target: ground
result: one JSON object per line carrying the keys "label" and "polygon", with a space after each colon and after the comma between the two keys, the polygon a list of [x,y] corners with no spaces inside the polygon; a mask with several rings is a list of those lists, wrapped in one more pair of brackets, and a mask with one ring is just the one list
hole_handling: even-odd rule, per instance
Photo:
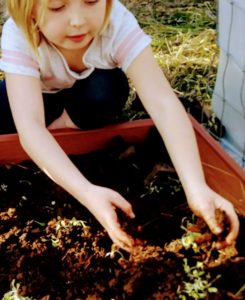
{"label": "ground", "polygon": [[[83,299],[123,300],[184,299],[243,299],[245,274],[244,220],[241,216],[241,231],[236,245],[229,246],[224,243],[224,236],[216,237],[212,235],[203,221],[193,216],[187,205],[182,188],[165,149],[158,134],[153,130],[143,145],[126,144],[120,137],[112,140],[106,149],[79,156],[72,157],[74,162],[88,179],[97,184],[110,187],[116,190],[132,203],[136,216],[134,220],[127,219],[122,213],[118,212],[121,224],[128,233],[132,235],[135,241],[135,251],[129,254],[113,245],[106,233],[90,213],[74,199],[55,184],[31,162],[26,162],[19,165],[5,165],[0,168],[0,221],[0,298],[4,300],[19,299],[66,300]],[[221,213],[220,220],[226,233],[229,226]],[[16,293],[19,298],[13,298]]]}

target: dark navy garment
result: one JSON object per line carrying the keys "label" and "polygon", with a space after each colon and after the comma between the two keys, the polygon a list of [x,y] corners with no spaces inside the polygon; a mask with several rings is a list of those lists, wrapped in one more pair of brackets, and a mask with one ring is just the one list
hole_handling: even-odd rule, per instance
{"label": "dark navy garment", "polygon": [[[92,129],[102,127],[115,121],[115,116],[120,115],[129,95],[129,86],[127,78],[123,71],[119,68],[106,70],[97,69],[88,77],[82,80],[76,81],[72,88],[66,89],[53,94],[44,93],[43,96],[45,115],[46,126],[49,125],[62,114],[64,109],[65,109],[75,125],[82,129]],[[11,133],[17,132],[16,130],[9,105],[5,81],[0,81],[0,134]]]}

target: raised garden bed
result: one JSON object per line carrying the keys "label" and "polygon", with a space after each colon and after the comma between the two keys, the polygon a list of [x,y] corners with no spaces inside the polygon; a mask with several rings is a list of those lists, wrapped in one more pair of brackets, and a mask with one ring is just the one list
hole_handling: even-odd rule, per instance
{"label": "raised garden bed", "polygon": [[[54,183],[32,163],[21,149],[16,135],[0,136],[0,198],[0,299],[78,299],[141,299],[244,299],[245,267],[244,227],[245,205],[245,173],[197,123],[193,120],[205,172],[209,185],[232,201],[238,211],[241,222],[241,230],[236,246],[223,247],[223,237],[214,237],[202,221],[193,216],[187,205],[183,191],[163,144],[150,120],[141,120],[123,124],[110,126],[104,129],[83,132],[74,130],[56,131],[52,133],[74,162],[92,182],[115,189],[132,203],[136,216],[135,220],[129,220],[119,212],[119,217],[123,226],[136,240],[136,253],[129,254],[117,248],[113,245],[105,232],[89,212],[74,199]],[[227,232],[225,219],[220,213],[221,220]],[[14,298],[18,293],[20,298]]]}

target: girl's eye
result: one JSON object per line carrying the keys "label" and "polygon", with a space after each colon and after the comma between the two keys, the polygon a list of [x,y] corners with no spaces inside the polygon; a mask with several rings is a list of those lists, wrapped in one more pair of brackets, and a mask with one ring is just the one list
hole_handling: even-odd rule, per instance
{"label": "girl's eye", "polygon": [[63,6],[55,7],[48,7],[49,10],[53,12],[58,12],[62,10],[64,7],[65,9],[65,5],[61,5]]}
{"label": "girl's eye", "polygon": [[91,4],[95,4],[99,2],[99,0],[88,0],[86,1],[85,2],[85,3],[93,5]]}

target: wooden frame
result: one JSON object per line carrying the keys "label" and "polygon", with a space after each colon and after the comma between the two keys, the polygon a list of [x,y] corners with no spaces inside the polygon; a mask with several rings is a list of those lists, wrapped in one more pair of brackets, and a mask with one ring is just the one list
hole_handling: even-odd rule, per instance
{"label": "wooden frame", "polygon": [[[240,214],[245,215],[245,172],[223,149],[218,142],[214,140],[200,124],[190,116],[195,131],[206,179],[208,183],[212,188],[232,202]],[[142,142],[145,138],[148,132],[154,125],[150,119],[133,121],[120,124],[112,125],[99,129],[86,131],[66,129],[52,131],[52,134],[67,154],[83,154],[101,148],[111,139],[116,136],[122,136],[127,142]],[[15,163],[28,159],[28,157],[21,147],[17,134],[0,135],[0,164]]]}

